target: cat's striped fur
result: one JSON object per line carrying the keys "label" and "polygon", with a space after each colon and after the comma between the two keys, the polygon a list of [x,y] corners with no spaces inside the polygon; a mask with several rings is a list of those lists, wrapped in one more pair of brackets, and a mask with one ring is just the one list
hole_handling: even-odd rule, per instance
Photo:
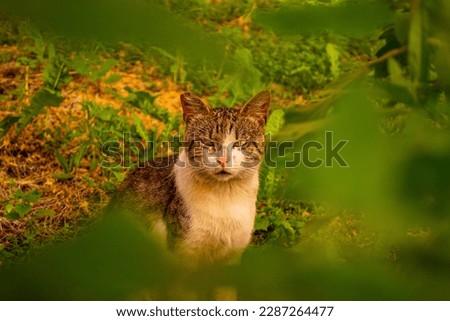
{"label": "cat's striped fur", "polygon": [[138,168],[130,173],[122,184],[120,194],[120,203],[145,216],[156,233],[166,240],[168,247],[184,259],[196,264],[205,264],[231,261],[238,257],[250,241],[256,212],[255,206],[259,182],[259,169],[264,149],[264,130],[270,102],[270,92],[262,91],[241,108],[211,108],[190,92],[181,95],[181,100],[186,128],[184,140],[184,147],[180,154],[166,159],[160,159],[150,162],[143,168]]}

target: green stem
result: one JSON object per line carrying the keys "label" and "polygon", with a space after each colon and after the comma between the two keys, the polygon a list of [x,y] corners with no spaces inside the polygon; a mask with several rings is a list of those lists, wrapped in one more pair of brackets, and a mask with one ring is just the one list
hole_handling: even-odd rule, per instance
{"label": "green stem", "polygon": [[56,89],[61,77],[64,66],[65,67],[64,63],[61,63],[60,68],[59,68],[57,76],[54,83],[52,87],[52,91],[54,91]]}

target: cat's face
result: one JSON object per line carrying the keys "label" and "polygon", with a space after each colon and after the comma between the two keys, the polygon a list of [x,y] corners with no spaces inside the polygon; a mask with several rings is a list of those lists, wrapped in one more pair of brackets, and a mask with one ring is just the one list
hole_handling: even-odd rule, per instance
{"label": "cat's face", "polygon": [[189,166],[198,176],[207,180],[226,181],[233,179],[240,179],[251,176],[258,171],[264,150],[264,131],[270,103],[270,94],[267,90],[255,95],[243,108],[210,108],[194,95],[188,92],[180,96],[183,109],[183,116],[186,123],[186,131],[184,141],[185,152],[184,157],[185,166]]}

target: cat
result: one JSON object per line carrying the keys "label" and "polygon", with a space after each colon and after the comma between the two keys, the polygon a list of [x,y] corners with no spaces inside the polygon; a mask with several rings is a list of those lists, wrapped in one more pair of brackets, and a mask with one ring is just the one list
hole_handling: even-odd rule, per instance
{"label": "cat", "polygon": [[238,259],[251,240],[256,211],[256,201],[259,183],[259,170],[265,147],[265,129],[271,98],[270,91],[262,91],[249,100],[242,108],[211,108],[195,95],[187,92],[180,96],[184,120],[186,127],[182,150],[179,154],[153,160],[129,173],[119,188],[119,202],[131,211],[141,213],[149,223],[154,234],[181,259],[189,261],[193,265],[206,264],[228,263]]}

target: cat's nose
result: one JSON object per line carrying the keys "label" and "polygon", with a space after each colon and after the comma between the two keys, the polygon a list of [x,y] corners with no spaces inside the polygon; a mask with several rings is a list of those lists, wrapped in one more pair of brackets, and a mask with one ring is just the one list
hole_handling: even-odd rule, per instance
{"label": "cat's nose", "polygon": [[221,167],[225,167],[226,161],[226,157],[224,156],[220,157],[217,157],[217,162],[219,163]]}

